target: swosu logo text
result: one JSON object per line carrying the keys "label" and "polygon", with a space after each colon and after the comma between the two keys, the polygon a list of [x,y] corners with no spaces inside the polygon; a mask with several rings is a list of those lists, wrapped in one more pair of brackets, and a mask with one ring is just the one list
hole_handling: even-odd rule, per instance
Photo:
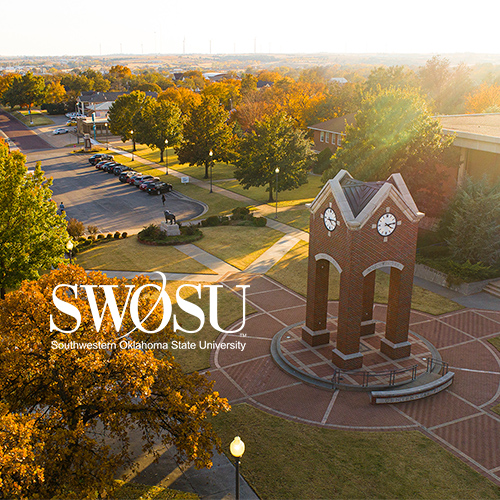
{"label": "swosu logo text", "polygon": [[[145,333],[157,333],[167,326],[172,315],[172,303],[165,289],[166,278],[163,273],[157,272],[162,276],[163,286],[152,283],[142,285],[134,291],[135,285],[124,285],[128,290],[127,298],[121,312],[119,311],[114,292],[118,285],[81,285],[59,284],[54,289],[52,295],[54,305],[60,311],[76,320],[76,326],[70,330],[63,330],[55,324],[53,316],[50,314],[50,331],[58,331],[64,333],[75,333],[81,325],[82,318],[79,309],[73,304],[56,296],[59,289],[68,289],[78,298],[79,288],[85,292],[92,315],[96,330],[100,330],[106,309],[110,312],[116,332],[120,331],[124,316],[128,305],[130,312],[130,316],[136,328]],[[197,333],[202,329],[205,323],[205,316],[201,307],[181,297],[181,291],[185,288],[191,288],[195,290],[200,300],[202,285],[182,284],[176,290],[176,298],[177,304],[181,310],[197,318],[200,324],[196,330],[186,330],[179,324],[176,313],[173,317],[173,328],[174,332],[180,331],[186,333]],[[209,289],[209,320],[212,327],[222,333],[229,333],[218,325],[218,310],[217,305],[218,290],[223,285],[203,285],[203,287]],[[139,316],[138,304],[141,294],[147,288],[154,288],[160,293],[151,311],[141,320]],[[163,316],[160,325],[154,330],[146,330],[143,325],[144,322],[158,305],[161,299],[163,307]],[[243,318],[241,326],[236,330],[231,330],[231,333],[238,333],[245,327],[245,303],[246,289],[250,285],[237,285],[236,288],[242,288],[242,302]],[[105,301],[102,311],[99,312],[94,290],[97,287],[104,292]],[[125,337],[129,332],[119,338]]]}

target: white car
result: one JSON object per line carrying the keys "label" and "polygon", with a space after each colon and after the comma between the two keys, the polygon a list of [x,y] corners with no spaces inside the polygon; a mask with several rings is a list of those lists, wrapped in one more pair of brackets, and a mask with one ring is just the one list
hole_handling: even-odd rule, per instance
{"label": "white car", "polygon": [[69,132],[69,130],[65,128],[58,128],[53,131],[54,136],[55,135],[64,134]]}

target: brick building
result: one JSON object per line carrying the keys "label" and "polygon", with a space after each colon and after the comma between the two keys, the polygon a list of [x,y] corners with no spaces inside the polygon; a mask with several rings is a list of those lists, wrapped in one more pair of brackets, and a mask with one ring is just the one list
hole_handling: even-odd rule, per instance
{"label": "brick building", "polygon": [[313,131],[314,149],[318,153],[327,148],[329,149],[334,153],[341,144],[345,133],[346,124],[351,125],[355,124],[354,113],[335,118],[322,123],[318,123],[307,128]]}

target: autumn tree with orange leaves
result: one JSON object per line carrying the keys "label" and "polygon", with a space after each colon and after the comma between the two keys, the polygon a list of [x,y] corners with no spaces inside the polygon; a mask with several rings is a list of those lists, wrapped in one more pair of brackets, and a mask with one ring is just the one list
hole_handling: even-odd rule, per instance
{"label": "autumn tree with orange leaves", "polygon": [[[117,468],[131,463],[129,441],[132,433],[142,438],[144,452],[151,452],[154,444],[175,445],[180,462],[194,462],[197,467],[210,466],[213,447],[219,444],[207,417],[229,410],[227,401],[213,391],[213,383],[198,373],[185,374],[168,349],[150,350],[137,344],[125,349],[116,338],[123,336],[124,340],[165,343],[176,337],[169,327],[161,328],[164,311],[161,300],[156,304],[159,293],[145,277],[137,277],[130,282],[108,278],[100,273],[88,273],[76,266],[66,266],[45,275],[36,281],[24,282],[18,291],[9,293],[0,303],[0,483],[1,497],[76,498],[108,494]],[[158,333],[146,334],[137,329],[127,296],[137,291],[144,286],[138,297],[138,309],[143,328],[149,331],[159,329]],[[121,329],[107,306],[104,285],[110,285],[122,318]],[[77,330],[75,317],[61,312],[54,304],[53,291],[62,284],[56,291],[56,297],[79,311],[82,319]],[[88,304],[93,295],[102,321],[97,329],[99,319]]]}

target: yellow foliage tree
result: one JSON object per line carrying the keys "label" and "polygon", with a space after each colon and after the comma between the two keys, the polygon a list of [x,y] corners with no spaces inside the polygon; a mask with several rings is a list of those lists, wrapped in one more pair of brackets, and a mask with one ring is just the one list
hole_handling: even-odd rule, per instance
{"label": "yellow foliage tree", "polygon": [[[198,373],[185,374],[165,345],[153,351],[139,342],[169,343],[175,336],[168,326],[153,334],[146,334],[137,329],[129,294],[145,285],[138,297],[138,309],[143,328],[150,332],[161,327],[164,310],[161,299],[157,305],[158,293],[145,277],[137,277],[130,282],[108,278],[100,273],[88,273],[76,266],[64,266],[34,281],[23,283],[19,290],[9,293],[0,305],[0,398],[5,406],[0,416],[0,491],[3,496],[80,498],[107,492],[118,466],[130,464],[129,442],[131,432],[142,438],[144,452],[151,452],[154,444],[175,445],[180,462],[194,462],[197,467],[210,466],[213,447],[219,443],[207,417],[229,409],[228,402],[213,391],[213,383]],[[122,318],[121,327],[110,312],[104,285],[110,285]],[[53,290],[58,298],[79,311],[82,319],[77,330],[76,315],[64,314],[54,303]],[[89,303],[93,295],[102,324]],[[121,345],[117,338],[122,337],[137,344]],[[72,285],[57,288],[61,284]]]}
{"label": "yellow foliage tree", "polygon": [[500,85],[489,85],[486,83],[482,83],[479,88],[465,97],[467,114],[468,113],[500,112]]}

